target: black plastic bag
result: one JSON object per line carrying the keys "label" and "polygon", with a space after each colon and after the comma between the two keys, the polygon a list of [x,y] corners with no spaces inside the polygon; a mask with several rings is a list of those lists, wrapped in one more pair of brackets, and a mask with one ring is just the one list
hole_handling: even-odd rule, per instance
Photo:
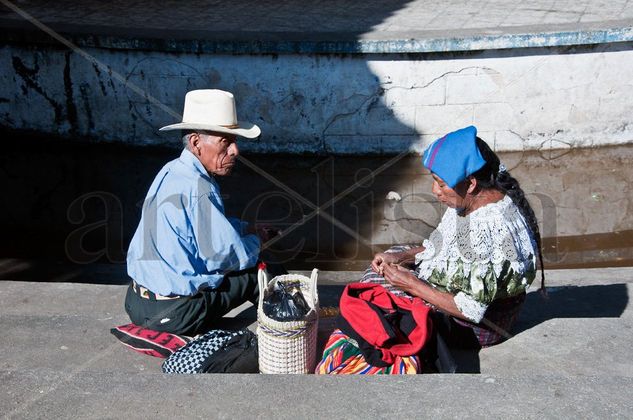
{"label": "black plastic bag", "polygon": [[296,321],[304,319],[307,314],[310,310],[310,308],[298,286],[289,286],[280,282],[276,282],[273,286],[272,292],[265,296],[263,303],[263,311],[265,315],[272,319],[279,321]]}

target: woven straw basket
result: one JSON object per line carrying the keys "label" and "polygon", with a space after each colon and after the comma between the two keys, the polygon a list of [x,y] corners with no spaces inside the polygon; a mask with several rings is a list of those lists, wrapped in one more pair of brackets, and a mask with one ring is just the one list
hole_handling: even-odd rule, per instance
{"label": "woven straw basket", "polygon": [[[257,333],[258,337],[259,367],[261,373],[274,374],[299,374],[312,373],[315,367],[316,355],[319,307],[317,285],[318,270],[314,268],[310,278],[302,275],[292,274],[278,276],[269,281],[266,274],[262,269],[258,273],[259,292],[258,323]],[[264,314],[263,307],[264,295],[271,290],[274,282],[281,282],[285,284],[297,284],[300,288],[305,299],[311,309],[303,320],[282,322],[270,318]]]}

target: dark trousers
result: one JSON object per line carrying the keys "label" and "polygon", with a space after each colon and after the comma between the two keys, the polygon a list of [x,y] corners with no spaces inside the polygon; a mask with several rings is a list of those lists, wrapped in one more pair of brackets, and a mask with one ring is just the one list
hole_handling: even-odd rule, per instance
{"label": "dark trousers", "polygon": [[[438,311],[431,311],[429,314],[433,322],[433,333],[430,339],[425,345],[420,355],[423,361],[423,368],[426,373],[452,373],[461,372],[462,367],[458,365],[458,360],[454,358],[453,350],[468,350],[477,353],[481,347],[473,329],[460,325],[450,316]],[[477,358],[477,370],[478,368],[478,356]]]}
{"label": "dark trousers", "polygon": [[213,328],[213,323],[232,309],[248,301],[258,305],[259,291],[257,281],[257,266],[249,269],[227,274],[218,288],[200,291],[196,295],[167,300],[156,300],[153,294],[147,299],[140,296],[136,293],[131,284],[128,289],[125,302],[125,309],[133,323],[153,330],[191,336],[207,332]]}

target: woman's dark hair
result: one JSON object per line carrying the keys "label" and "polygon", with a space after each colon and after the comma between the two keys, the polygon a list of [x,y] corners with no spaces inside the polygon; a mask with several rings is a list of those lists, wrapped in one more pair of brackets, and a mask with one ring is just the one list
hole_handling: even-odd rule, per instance
{"label": "woman's dark hair", "polygon": [[519,182],[506,170],[499,172],[500,163],[500,159],[482,138],[476,137],[476,144],[482,156],[486,163],[483,167],[471,175],[476,179],[479,186],[484,189],[496,189],[500,190],[509,196],[517,207],[527,223],[534,237],[541,266],[541,290],[545,293],[544,276],[544,266],[541,245],[541,238],[537,220],[533,210],[528,202],[522,189],[521,188]]}

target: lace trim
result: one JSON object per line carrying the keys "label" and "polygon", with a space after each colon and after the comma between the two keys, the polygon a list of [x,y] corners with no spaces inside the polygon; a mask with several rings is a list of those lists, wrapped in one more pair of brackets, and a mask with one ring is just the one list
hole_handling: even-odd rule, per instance
{"label": "lace trim", "polygon": [[[454,209],[448,209],[444,215],[440,224],[424,242],[425,250],[417,254],[415,260],[419,268],[419,276],[424,279],[429,279],[435,270],[453,276],[462,268],[464,276],[470,277],[473,282],[472,289],[477,290],[482,286],[475,279],[486,276],[491,268],[497,278],[501,275],[505,262],[509,261],[511,270],[523,277],[535,267],[535,246],[531,237],[527,224],[510,198],[507,196],[498,202],[489,204],[476,210],[465,217],[458,216]],[[524,277],[522,284],[528,285]]]}
{"label": "lace trim", "polygon": [[479,323],[483,318],[488,307],[487,305],[484,305],[462,292],[459,292],[454,298],[455,303],[460,312],[470,320],[475,323]]}

